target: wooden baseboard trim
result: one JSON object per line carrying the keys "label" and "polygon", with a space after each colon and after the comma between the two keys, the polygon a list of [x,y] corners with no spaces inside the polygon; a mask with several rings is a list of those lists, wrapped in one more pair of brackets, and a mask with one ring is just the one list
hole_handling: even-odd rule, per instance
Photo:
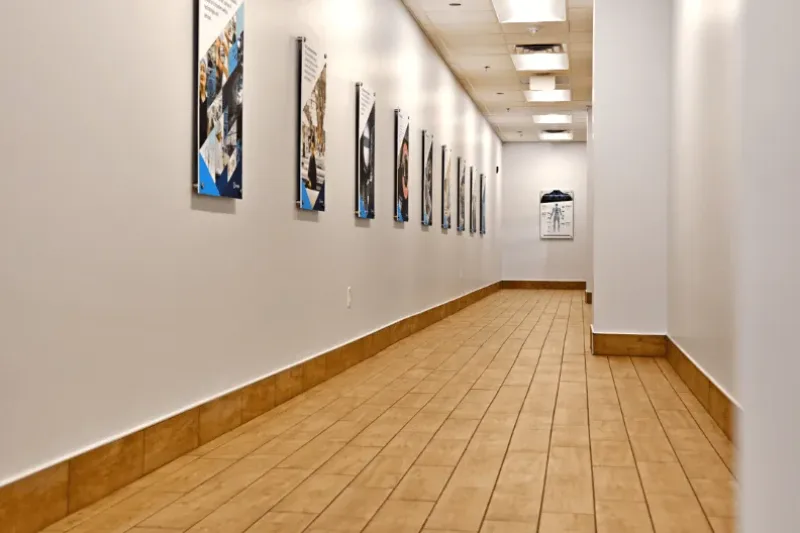
{"label": "wooden baseboard trim", "polygon": [[630,356],[653,357],[662,357],[666,356],[666,337],[662,335],[613,334],[601,333],[596,333],[592,331],[592,340],[593,354],[597,355],[612,356]]}
{"label": "wooden baseboard trim", "polygon": [[33,533],[93,503],[181,456],[255,418],[407,337],[500,290],[502,282],[498,282],[399,321],[309,360],[136,432],[47,468],[0,488],[0,531],[12,531],[16,533]]}
{"label": "wooden baseboard trim", "polygon": [[668,336],[666,342],[666,358],[674,370],[701,404],[708,412],[717,424],[732,442],[736,442],[736,422],[741,416],[741,409],[706,375],[704,371],[695,364]]}
{"label": "wooden baseboard trim", "polygon": [[586,290],[586,281],[539,281],[517,280],[505,280],[501,282],[501,289],[520,289],[543,290]]}
{"label": "wooden baseboard trim", "polygon": [[591,305],[592,305],[593,301],[593,293],[588,291],[585,294],[585,303]]}

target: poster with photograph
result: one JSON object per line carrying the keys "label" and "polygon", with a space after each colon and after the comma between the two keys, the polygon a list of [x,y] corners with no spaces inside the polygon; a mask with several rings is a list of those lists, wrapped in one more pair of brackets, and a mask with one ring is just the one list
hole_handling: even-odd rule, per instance
{"label": "poster with photograph", "polygon": [[458,172],[457,195],[457,232],[465,232],[466,222],[466,163],[464,159],[459,157],[458,160]]}
{"label": "poster with photograph", "polygon": [[485,236],[486,232],[486,178],[485,174],[481,174],[480,179],[480,234]]}
{"label": "poster with photograph", "polygon": [[470,233],[477,233],[478,219],[477,211],[478,207],[478,185],[476,181],[475,171],[474,167],[470,167],[470,172],[469,176],[470,184]]}
{"label": "poster with photograph", "polygon": [[395,220],[399,222],[407,222],[409,218],[409,152],[410,124],[409,117],[404,115],[399,109],[395,111],[396,132],[395,141],[395,185],[394,189],[395,207]]}
{"label": "poster with photograph", "polygon": [[213,0],[198,0],[197,19],[197,118],[197,169],[194,179],[197,193],[201,195],[241,199],[243,195],[243,169],[242,165],[244,38],[245,0],[230,0],[221,3]]}
{"label": "poster with photograph", "polygon": [[298,121],[299,144],[298,146],[299,170],[297,196],[297,205],[301,210],[325,211],[326,159],[327,56],[305,38],[298,38],[298,90],[299,94]]}
{"label": "poster with photograph", "polygon": [[442,229],[451,229],[452,219],[451,195],[452,177],[452,150],[443,145],[442,150]]}
{"label": "poster with photograph", "polygon": [[570,239],[574,238],[574,193],[570,191],[563,192],[559,190],[541,192],[540,201],[540,239]]}
{"label": "poster with photograph", "polygon": [[376,93],[359,82],[356,86],[357,106],[357,117],[356,192],[355,209],[356,217],[363,219],[375,219],[375,135],[376,113]]}
{"label": "poster with photograph", "polygon": [[431,226],[433,222],[433,135],[427,131],[423,131],[423,153],[422,176],[422,224],[425,226]]}

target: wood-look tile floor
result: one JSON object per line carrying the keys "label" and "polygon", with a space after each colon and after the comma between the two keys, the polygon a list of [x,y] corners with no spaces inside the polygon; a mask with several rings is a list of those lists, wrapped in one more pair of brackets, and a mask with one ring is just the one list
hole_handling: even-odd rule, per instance
{"label": "wood-look tile floor", "polygon": [[502,291],[392,346],[376,356],[45,530],[76,533],[207,533],[440,532],[525,533],[729,532],[734,530],[736,480],[731,476],[734,447],[664,360],[588,356],[590,312],[578,291]]}

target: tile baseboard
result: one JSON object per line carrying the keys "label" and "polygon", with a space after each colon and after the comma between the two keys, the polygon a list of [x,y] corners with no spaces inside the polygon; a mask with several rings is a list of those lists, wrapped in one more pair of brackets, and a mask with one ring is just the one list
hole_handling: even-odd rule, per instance
{"label": "tile baseboard", "polygon": [[501,290],[501,281],[398,321],[367,335],[251,384],[187,410],[167,419],[44,469],[0,488],[0,531],[12,531],[16,533],[34,533],[65,517],[95,502],[181,456],[263,414],[362,361],[371,357],[393,344]]}
{"label": "tile baseboard", "polygon": [[667,336],[666,341],[667,352],[666,357],[668,362],[700,403],[708,412],[720,428],[732,442],[736,443],[736,422],[742,415],[741,408],[726,395],[706,374],[701,368]]}
{"label": "tile baseboard", "polygon": [[520,280],[505,280],[501,282],[501,289],[520,289],[543,290],[586,290],[587,285],[585,281],[542,281]]}
{"label": "tile baseboard", "polygon": [[661,335],[618,334],[597,333],[592,330],[592,350],[594,355],[615,356],[665,357],[667,353],[666,342],[666,337]]}

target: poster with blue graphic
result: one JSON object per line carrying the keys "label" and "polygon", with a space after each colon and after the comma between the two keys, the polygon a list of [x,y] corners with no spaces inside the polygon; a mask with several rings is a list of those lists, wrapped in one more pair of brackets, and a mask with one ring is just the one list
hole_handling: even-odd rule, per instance
{"label": "poster with blue graphic", "polygon": [[466,161],[462,158],[458,157],[458,172],[457,195],[457,232],[464,232],[466,225]]}
{"label": "poster with blue graphic", "polygon": [[442,229],[451,229],[452,217],[451,197],[452,185],[452,150],[445,146],[441,147],[443,152],[442,159]]}
{"label": "poster with blue graphic", "polygon": [[195,181],[197,193],[201,195],[241,199],[243,195],[243,108],[244,34],[245,0],[199,0],[197,12],[197,66],[197,169]]}
{"label": "poster with blue graphic", "polygon": [[359,82],[356,86],[356,97],[357,119],[356,130],[357,134],[355,214],[357,218],[366,219],[375,219],[375,147],[376,113],[376,95],[374,91]]}
{"label": "poster with blue graphic", "polygon": [[423,226],[431,226],[433,222],[433,135],[427,131],[423,131],[422,191],[422,222]]}
{"label": "poster with blue graphic", "polygon": [[327,56],[305,37],[300,37],[298,41],[298,90],[299,94],[298,123],[299,142],[298,147],[297,205],[299,209],[310,211],[325,211],[326,157]]}
{"label": "poster with blue graphic", "polygon": [[394,219],[398,222],[407,222],[409,219],[409,155],[410,121],[408,116],[404,114],[398,109],[395,112],[396,133],[395,138],[395,185],[394,189],[395,207],[395,212]]}

